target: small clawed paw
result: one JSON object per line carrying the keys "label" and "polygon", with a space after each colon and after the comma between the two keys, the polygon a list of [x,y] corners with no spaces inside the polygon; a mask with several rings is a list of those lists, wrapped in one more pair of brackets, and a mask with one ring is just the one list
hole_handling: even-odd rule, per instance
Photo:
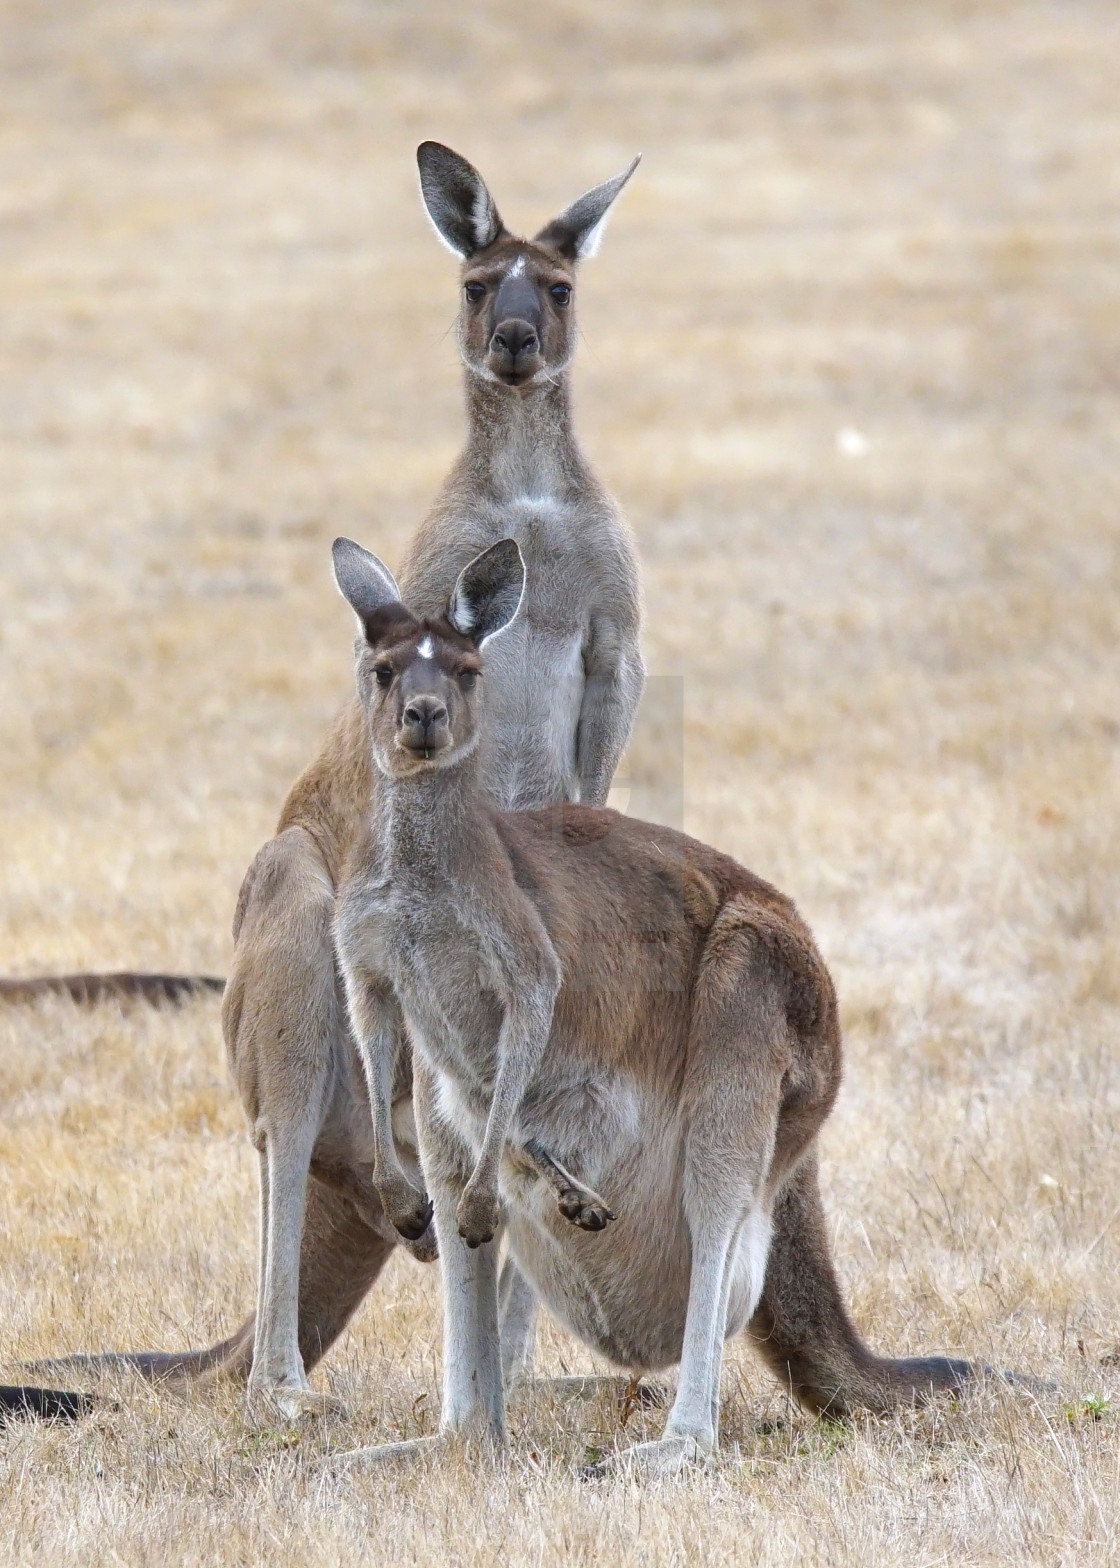
{"label": "small clawed paw", "polygon": [[468,1247],[474,1249],[491,1241],[497,1230],[500,1220],[500,1210],[496,1197],[466,1192],[458,1205],[456,1217],[459,1234]]}
{"label": "small clawed paw", "polygon": [[393,1216],[394,1227],[405,1240],[414,1242],[423,1237],[430,1225],[434,1208],[430,1199],[425,1199],[420,1203],[411,1205],[408,1212],[400,1216]]}
{"label": "small clawed paw", "polygon": [[416,1241],[424,1235],[431,1223],[433,1208],[431,1200],[424,1194],[417,1192],[409,1182],[403,1181],[379,1184],[379,1193],[385,1214],[398,1234],[408,1241]]}
{"label": "small clawed paw", "polygon": [[560,1195],[558,1205],[561,1215],[579,1228],[593,1232],[604,1230],[607,1224],[615,1219],[615,1214],[598,1195],[579,1188],[570,1188]]}

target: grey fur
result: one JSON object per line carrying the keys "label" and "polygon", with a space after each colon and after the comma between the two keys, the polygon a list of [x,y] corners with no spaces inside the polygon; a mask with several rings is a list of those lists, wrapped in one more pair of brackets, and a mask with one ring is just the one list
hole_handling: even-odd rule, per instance
{"label": "grey fur", "polygon": [[354,541],[346,538],[337,538],[332,550],[335,579],[341,593],[351,605],[364,629],[369,620],[386,606],[399,601],[400,592],[391,573],[383,564]]}
{"label": "grey fur", "polygon": [[[460,581],[465,567],[499,540],[516,539],[528,567],[527,584],[515,624],[487,645],[487,725],[481,738],[489,797],[507,810],[565,800],[605,801],[643,686],[638,575],[630,534],[586,462],[572,431],[567,373],[574,333],[573,311],[543,304],[549,322],[530,366],[508,385],[489,368],[491,329],[464,303],[460,335],[466,371],[468,434],[466,445],[414,541],[400,578],[407,602],[428,616],[453,616],[478,631],[477,589]],[[230,1060],[261,1156],[261,1267],[250,1381],[250,1401],[291,1414],[322,1404],[309,1390],[304,1366],[309,1340],[296,1325],[309,1291],[317,1303],[329,1286],[327,1277],[301,1282],[301,1266],[330,1248],[316,1236],[301,1232],[307,1171],[351,1201],[379,1239],[396,1241],[370,1184],[375,1150],[362,1068],[347,1030],[330,935],[334,893],[368,805],[368,743],[360,711],[345,714],[321,758],[293,788],[276,837],[261,851],[247,876],[239,904],[235,952],[223,1015]],[[446,239],[455,202],[465,223],[483,202],[463,160],[425,143],[419,156],[426,201]],[[336,545],[338,581],[364,626],[384,608],[393,575],[350,540]],[[417,1173],[409,1062],[405,1053],[374,1088],[388,1103],[399,1156],[408,1170]],[[488,252],[487,267],[497,272],[528,256],[543,289],[559,268],[555,257],[508,238]],[[520,1287],[509,1372],[527,1354],[534,1317],[531,1299]],[[430,1233],[414,1243],[419,1255],[431,1255]],[[331,1308],[317,1306],[320,1342]],[[386,1029],[393,1030],[393,1003],[386,1000]]]}
{"label": "grey fur", "polygon": [[[571,302],[550,302],[559,281],[574,290],[576,271],[558,251],[501,232],[489,248],[470,257],[460,276],[478,298],[473,306],[460,295],[459,340],[467,377],[469,440],[409,555],[402,579],[407,600],[435,612],[448,601],[463,566],[486,545],[513,534],[528,562],[530,587],[523,616],[489,648],[488,791],[501,807],[604,799],[641,690],[637,573],[629,534],[581,455],[571,430],[566,372],[576,340]],[[333,947],[334,898],[369,814],[369,741],[360,707],[352,703],[321,753],[289,792],[274,838],[257,855],[243,883],[235,921],[235,949],[222,1012],[230,1065],[261,1153],[262,1257],[258,1310],[223,1341],[201,1350],[124,1352],[65,1359],[87,1371],[129,1365],[148,1378],[187,1381],[221,1375],[253,1376],[252,1391],[291,1414],[314,1404],[305,1373],[330,1348],[377,1279],[399,1238],[372,1192],[372,1123],[362,1066],[348,1031]],[[765,1287],[749,1332],[782,1386],[813,1411],[885,1410],[968,1382],[969,1363],[941,1357],[894,1358],[875,1355],[852,1324],[834,1266],[816,1159],[805,1157],[776,1203]],[[502,1360],[511,1379],[527,1359],[537,1310],[534,1292],[508,1259],[502,1278]],[[411,1075],[406,1054],[392,1088],[397,1156],[416,1171]],[[501,311],[513,294],[521,319],[518,345],[501,345]],[[533,690],[543,680],[560,696],[555,705],[535,703]],[[477,225],[484,208],[476,186],[464,213]],[[433,1255],[426,1235],[413,1248]]]}

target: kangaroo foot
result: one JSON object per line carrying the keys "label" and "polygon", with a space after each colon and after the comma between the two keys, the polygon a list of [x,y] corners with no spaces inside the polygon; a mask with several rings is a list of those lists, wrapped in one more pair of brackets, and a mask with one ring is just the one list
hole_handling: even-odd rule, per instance
{"label": "kangaroo foot", "polygon": [[377,1181],[377,1190],[386,1215],[396,1231],[407,1241],[416,1242],[422,1238],[430,1225],[433,1211],[431,1201],[426,1194],[418,1192],[403,1174]]}
{"label": "kangaroo foot", "polygon": [[406,1250],[416,1261],[425,1264],[435,1261],[439,1257],[438,1242],[434,1225],[430,1224],[419,1238],[412,1240],[402,1240],[402,1244]]}
{"label": "kangaroo foot", "polygon": [[580,1474],[583,1479],[596,1479],[620,1476],[635,1479],[654,1479],[675,1476],[690,1468],[708,1468],[715,1462],[715,1451],[704,1447],[694,1436],[667,1436],[657,1440],[634,1445],[605,1456],[581,1469]]}
{"label": "kangaroo foot", "polygon": [[574,1185],[563,1189],[558,1195],[558,1209],[564,1217],[579,1228],[593,1232],[599,1231],[616,1218],[614,1213],[600,1196],[589,1189]]}
{"label": "kangaroo foot", "polygon": [[445,1435],[439,1434],[404,1441],[364,1447],[330,1455],[326,1463],[327,1468],[336,1471],[359,1465],[374,1464],[406,1460],[413,1461],[426,1455],[434,1456],[449,1444]]}
{"label": "kangaroo foot", "polygon": [[308,1387],[254,1384],[251,1380],[246,1397],[246,1414],[251,1423],[257,1426],[268,1426],[280,1421],[287,1424],[297,1424],[306,1419],[343,1417],[347,1414],[343,1403],[332,1395],[315,1391]]}

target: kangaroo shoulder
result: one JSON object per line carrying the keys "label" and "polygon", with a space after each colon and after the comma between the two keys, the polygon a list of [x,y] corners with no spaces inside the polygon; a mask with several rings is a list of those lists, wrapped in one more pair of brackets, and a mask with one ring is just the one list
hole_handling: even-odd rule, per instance
{"label": "kangaroo shoulder", "polygon": [[705,957],[715,957],[731,943],[739,943],[745,938],[769,974],[780,983],[785,994],[787,1014],[795,1030],[813,1032],[835,1020],[836,998],[831,976],[809,928],[790,899],[760,879],[751,877],[750,882],[725,899],[710,934]]}
{"label": "kangaroo shoulder", "polygon": [[370,754],[364,719],[356,698],[341,713],[316,759],[302,772],[290,790],[280,814],[278,836],[293,828],[302,828],[317,842],[332,878],[337,879],[351,843],[361,828],[372,787]]}
{"label": "kangaroo shoulder", "polygon": [[247,921],[268,920],[274,915],[284,919],[292,918],[298,909],[307,905],[328,906],[333,901],[334,887],[326,863],[314,838],[305,828],[294,826],[281,831],[258,851],[243,878],[234,915],[233,934],[235,941],[239,939]]}

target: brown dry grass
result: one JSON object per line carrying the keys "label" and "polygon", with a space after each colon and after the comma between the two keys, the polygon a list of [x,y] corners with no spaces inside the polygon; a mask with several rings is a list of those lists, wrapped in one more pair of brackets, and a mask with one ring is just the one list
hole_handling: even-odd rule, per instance
{"label": "brown dry grass", "polygon": [[[858,1317],[877,1345],[958,1350],[1060,1379],[1061,1392],[1038,1403],[989,1387],[955,1407],[837,1430],[790,1414],[739,1346],[728,1356],[724,1465],[713,1475],[646,1489],[580,1486],[571,1464],[615,1435],[611,1408],[522,1406],[508,1470],[463,1462],[414,1473],[324,1477],[324,1449],[432,1425],[437,1394],[435,1275],[399,1259],[321,1376],[350,1403],[352,1421],[293,1434],[249,1431],[231,1391],[189,1402],[126,1384],[120,1405],[75,1429],[11,1428],[0,1440],[0,1556],[16,1562],[1060,1564],[1119,1558],[1120,1126],[1117,766],[1120,107],[1116,7],[1101,3],[855,3],[549,6],[218,0],[40,6],[8,0],[0,97],[3,508],[2,969],[142,965],[223,970],[236,883],[347,684],[349,625],[328,581],[326,542],[344,530],[397,558],[460,436],[450,263],[430,238],[413,190],[412,146],[435,134],[477,159],[513,220],[530,223],[643,148],[647,157],[587,278],[579,393],[586,443],[635,522],[645,562],[651,666],[686,678],[688,824],[793,891],[816,929],[844,996],[848,1083],[824,1143],[836,1245]],[[0,1326],[11,1358],[111,1343],[195,1344],[234,1324],[253,1295],[254,1172],[221,1061],[216,1007],[165,1015],[52,1006],[0,1016]],[[549,1331],[545,1365],[586,1366],[581,1350]],[[1082,1401],[1113,1396],[1099,1421]]]}

